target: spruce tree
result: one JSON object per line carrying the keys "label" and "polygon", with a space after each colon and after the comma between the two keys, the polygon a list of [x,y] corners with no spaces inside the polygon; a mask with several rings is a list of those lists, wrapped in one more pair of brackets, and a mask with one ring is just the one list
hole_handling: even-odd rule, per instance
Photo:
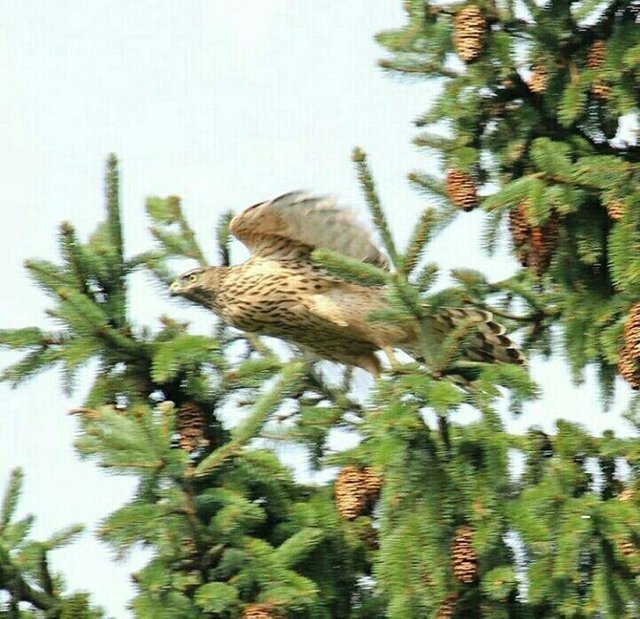
{"label": "spruce tree", "polygon": [[[441,206],[437,216],[444,221],[477,207],[487,211],[484,245],[491,252],[505,235],[523,268],[512,277],[496,283],[474,270],[460,269],[452,274],[456,285],[435,295],[438,300],[490,309],[522,334],[524,347],[531,354],[549,355],[557,332],[576,381],[588,363],[598,368],[605,406],[611,397],[616,371],[638,389],[639,290],[637,285],[640,199],[640,150],[618,133],[621,117],[639,110],[640,7],[635,2],[449,3],[406,1],[407,25],[379,35],[378,40],[391,54],[380,65],[391,72],[430,80],[440,91],[432,107],[417,119],[416,144],[440,155],[441,173],[410,172],[410,182]],[[424,469],[423,477],[453,468],[441,494],[458,509],[442,507],[428,533],[441,536],[440,556],[450,555],[449,583],[430,578],[433,592],[415,583],[413,600],[406,585],[417,559],[403,573],[381,545],[379,585],[396,583],[398,606],[389,616],[541,616],[548,617],[637,616],[639,595],[638,536],[639,506],[635,438],[623,439],[610,432],[595,438],[579,426],[558,420],[556,434],[549,436],[534,428],[525,436],[507,435],[486,401],[474,403],[491,432],[469,439],[475,424],[440,431],[442,462]],[[507,452],[525,459],[525,473],[519,480],[508,476]],[[406,558],[420,542],[392,538],[403,550],[395,556]],[[418,390],[399,390],[395,405],[405,409]],[[447,417],[456,407],[452,400],[441,410],[431,398],[425,403]],[[638,431],[637,397],[626,415]],[[416,466],[423,451],[412,451],[404,466]],[[504,552],[490,540],[494,542],[512,541]],[[488,395],[496,381],[492,376],[483,391]],[[503,477],[490,480],[483,467]],[[382,509],[381,524],[394,512]],[[423,611],[418,607],[418,595],[426,597]]]}
{"label": "spruce tree", "polygon": [[[424,317],[444,306],[469,305],[490,310],[511,329],[519,331],[529,354],[549,354],[557,326],[576,377],[588,362],[599,365],[604,395],[609,396],[617,364],[631,385],[638,375],[640,318],[636,256],[627,250],[638,243],[638,148],[611,138],[614,122],[638,105],[638,6],[632,2],[594,3],[474,3],[441,6],[419,0],[408,1],[408,25],[378,37],[392,55],[383,67],[435,80],[443,94],[417,123],[426,128],[415,141],[442,154],[443,175],[410,173],[411,182],[441,202],[439,209],[425,209],[406,248],[398,248],[364,153],[357,148],[352,156],[369,211],[394,268],[391,273],[318,249],[314,259],[337,275],[388,288],[391,309],[370,321],[413,320],[419,327],[424,361],[385,374],[368,394],[356,393],[349,368],[331,376],[292,347],[286,355],[267,342],[215,322],[211,336],[192,334],[189,325],[163,315],[157,329],[132,323],[127,285],[134,270],[145,270],[166,290],[178,265],[208,262],[176,196],[150,198],[146,204],[156,248],[130,257],[122,241],[117,159],[109,157],[106,178],[106,219],[85,243],[68,223],[60,226],[61,264],[29,260],[26,269],[53,301],[48,313],[61,327],[54,332],[32,327],[0,332],[1,345],[26,352],[1,378],[16,385],[51,365],[60,365],[68,390],[80,365],[97,359],[99,369],[85,402],[75,410],[80,429],[76,450],[113,472],[136,477],[136,497],[105,518],[98,534],[122,556],[137,544],[152,549],[152,559],[134,578],[138,592],[131,605],[136,617],[332,617],[336,618],[509,617],[635,617],[640,613],[640,491],[638,438],[591,435],[579,426],[558,419],[553,435],[534,428],[522,436],[507,432],[498,408],[507,393],[512,415],[539,393],[526,368],[461,360],[473,325],[464,323],[436,348]],[[506,222],[522,271],[499,283],[470,268],[455,271],[453,287],[435,291],[437,265],[423,261],[431,240],[456,214],[479,207],[488,210],[485,244],[493,248]],[[35,559],[23,560],[26,524],[0,528],[0,587],[11,595],[3,612],[14,617],[28,603],[33,616],[100,616],[85,597],[60,594],[38,567],[53,543],[38,544]],[[314,468],[339,467],[334,481],[325,485],[298,483],[269,447],[274,442],[305,447]],[[357,446],[337,452],[330,448],[330,436],[338,429],[358,436]],[[218,261],[230,261],[227,214],[218,225]],[[0,524],[11,521],[19,485],[13,477]],[[83,606],[77,615],[64,614],[71,599]],[[640,431],[640,417],[633,406],[626,417]],[[223,423],[224,411],[233,410],[234,424]],[[525,465],[521,476],[511,470],[517,459]],[[468,410],[475,411],[474,421],[461,421]]]}
{"label": "spruce tree", "polygon": [[[597,365],[605,399],[610,398],[617,370],[635,390],[640,386],[639,359],[631,333],[638,321],[638,254],[631,249],[638,243],[640,184],[640,146],[620,132],[622,117],[637,113],[639,96],[640,36],[638,2],[496,2],[440,3],[408,0],[404,5],[409,21],[404,27],[379,34],[378,40],[392,55],[380,63],[388,71],[429,79],[439,91],[434,104],[415,122],[420,129],[415,144],[439,155],[445,179],[435,173],[411,172],[409,179],[419,190],[441,203],[445,214],[481,207],[488,213],[484,244],[492,251],[506,224],[514,253],[525,269],[510,281],[499,283],[514,302],[532,291],[544,291],[543,310],[527,314],[527,345],[539,352],[548,353],[551,325],[562,325],[566,355],[577,378],[588,363]],[[473,277],[463,284],[476,302],[481,302]],[[623,337],[624,321],[630,323]]]}
{"label": "spruce tree", "polygon": [[37,541],[28,537],[36,519],[31,514],[21,519],[15,518],[23,483],[23,471],[15,468],[10,474],[2,502],[0,517],[0,588],[5,595],[6,602],[0,609],[0,616],[12,618],[53,617],[63,619],[100,619],[105,616],[101,609],[91,605],[89,595],[83,592],[69,593],[67,589],[63,576],[53,571],[51,552],[70,543],[84,528],[80,525],[72,525],[55,533],[46,541]]}
{"label": "spruce tree", "polygon": [[[114,473],[136,476],[138,484],[134,498],[105,518],[98,533],[121,557],[136,545],[152,549],[153,558],[133,577],[139,592],[130,606],[137,617],[277,617],[285,613],[302,617],[349,616],[352,596],[358,596],[363,607],[372,595],[357,579],[369,570],[364,541],[344,530],[331,501],[329,488],[298,484],[273,453],[256,444],[271,416],[285,409],[310,410],[321,400],[336,423],[352,406],[345,389],[332,389],[321,375],[298,360],[284,361],[260,341],[217,324],[211,336],[191,334],[186,324],[161,315],[159,330],[133,324],[128,316],[127,278],[136,270],[145,269],[166,287],[172,279],[171,262],[181,258],[207,263],[176,197],[148,199],[147,209],[158,248],[129,258],[124,251],[120,212],[118,161],[110,155],[106,175],[106,217],[86,243],[80,241],[70,223],[60,225],[61,264],[29,259],[25,266],[34,280],[53,300],[48,313],[61,327],[53,332],[31,327],[0,332],[2,346],[26,352],[21,360],[4,370],[2,378],[15,386],[51,365],[61,366],[66,387],[71,390],[77,370],[90,360],[97,360],[99,369],[84,403],[73,411],[79,422],[78,452]],[[70,601],[53,591],[47,572],[35,571],[46,568],[46,552],[68,540],[76,529],[41,544],[25,542],[30,520],[7,527],[0,539],[0,586],[11,594],[6,612],[14,614],[22,601],[50,616],[85,616],[64,614]],[[20,476],[16,473],[8,491],[2,523],[9,523],[17,497]],[[228,217],[222,219],[218,234],[220,257],[228,256]],[[218,411],[230,406],[241,421],[231,429],[222,427]],[[28,543],[27,559],[20,554]]]}

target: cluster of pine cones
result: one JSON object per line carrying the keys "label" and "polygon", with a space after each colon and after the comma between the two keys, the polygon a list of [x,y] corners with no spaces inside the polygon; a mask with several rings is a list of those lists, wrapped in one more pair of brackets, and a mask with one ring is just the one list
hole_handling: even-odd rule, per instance
{"label": "cluster of pine cones", "polygon": [[[549,75],[544,60],[541,58],[534,63],[532,70],[531,77],[527,80],[527,84],[532,93],[543,94],[547,89],[549,81]],[[601,69],[606,59],[606,48],[605,41],[601,40],[596,40],[591,46],[587,55],[586,68],[590,71],[597,71]],[[594,98],[605,102],[609,97],[611,89],[610,85],[600,77],[596,77],[592,81],[590,89],[591,93]]]}
{"label": "cluster of pine cones", "polygon": [[509,229],[516,255],[522,265],[528,267],[538,276],[542,275],[549,267],[556,245],[560,228],[558,215],[553,211],[545,223],[540,226],[533,226],[529,223],[527,213],[527,202],[523,201],[516,209],[512,209],[509,213]]}

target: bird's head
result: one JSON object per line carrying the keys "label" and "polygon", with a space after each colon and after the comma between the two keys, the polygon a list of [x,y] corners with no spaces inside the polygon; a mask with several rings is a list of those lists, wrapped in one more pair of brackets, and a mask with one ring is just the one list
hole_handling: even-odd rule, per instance
{"label": "bird's head", "polygon": [[196,268],[184,273],[171,283],[169,289],[172,296],[182,296],[188,299],[208,307],[212,307],[218,290],[218,286],[220,279],[220,267],[206,267],[202,268]]}

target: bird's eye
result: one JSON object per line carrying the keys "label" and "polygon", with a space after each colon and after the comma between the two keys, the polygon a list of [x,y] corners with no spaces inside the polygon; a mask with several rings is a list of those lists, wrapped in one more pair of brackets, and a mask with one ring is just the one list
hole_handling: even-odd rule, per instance
{"label": "bird's eye", "polygon": [[196,274],[193,274],[189,275],[189,281],[190,283],[194,283],[197,279],[197,275]]}

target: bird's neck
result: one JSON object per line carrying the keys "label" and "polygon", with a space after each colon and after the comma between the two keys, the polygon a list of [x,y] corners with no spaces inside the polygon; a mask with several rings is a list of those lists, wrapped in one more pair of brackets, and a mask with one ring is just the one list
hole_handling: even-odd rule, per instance
{"label": "bird's neck", "polygon": [[232,267],[224,267],[210,266],[204,274],[204,284],[208,290],[215,293],[219,292],[224,281]]}

